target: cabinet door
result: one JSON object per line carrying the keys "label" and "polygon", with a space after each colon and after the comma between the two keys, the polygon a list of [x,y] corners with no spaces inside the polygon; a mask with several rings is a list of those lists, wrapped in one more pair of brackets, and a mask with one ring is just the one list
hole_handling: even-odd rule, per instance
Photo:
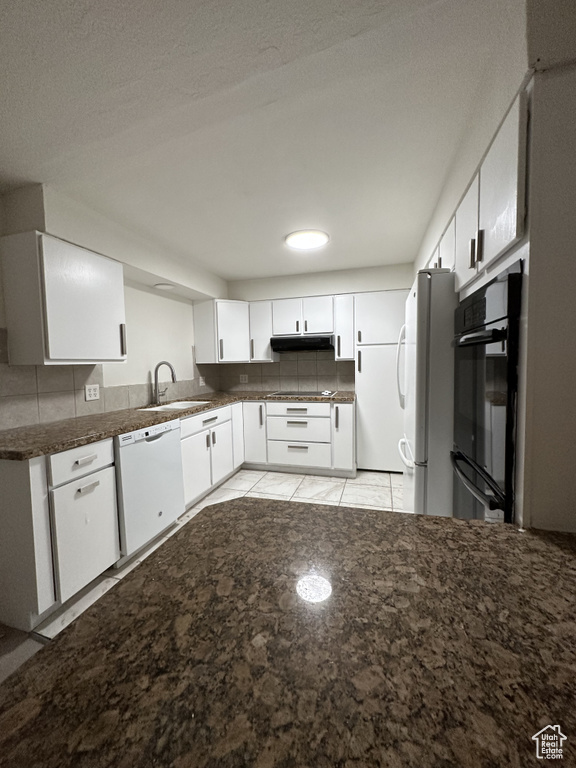
{"label": "cabinet door", "polygon": [[209,490],[211,486],[210,441],[210,432],[206,430],[181,440],[185,506],[187,507],[194,501]]}
{"label": "cabinet door", "polygon": [[244,434],[245,461],[251,463],[267,463],[266,417],[265,403],[252,402],[243,402]]}
{"label": "cabinet door", "polygon": [[455,218],[453,217],[446,231],[442,237],[439,246],[439,251],[440,263],[442,268],[452,269],[454,267],[455,259]]}
{"label": "cabinet door", "polygon": [[225,301],[216,301],[217,326],[218,362],[249,362],[250,356],[249,306],[247,302]]}
{"label": "cabinet door", "polygon": [[333,409],[333,429],[332,433],[333,447],[333,466],[335,469],[352,470],[356,467],[355,454],[354,413],[354,403],[344,404],[334,404]]}
{"label": "cabinet door", "polygon": [[273,332],[272,327],[272,301],[259,301],[257,302],[250,302],[249,307],[250,331],[250,361],[256,361],[271,362],[273,358],[270,342],[270,338]]}
{"label": "cabinet door", "polygon": [[211,452],[212,485],[216,484],[233,471],[233,449],[232,422],[228,421],[210,430]]}
{"label": "cabinet door", "polygon": [[521,94],[515,102],[495,138],[481,166],[480,176],[479,227],[483,239],[478,258],[482,265],[488,265],[522,237],[524,228],[527,110],[525,94]]}
{"label": "cabinet door", "polygon": [[403,435],[403,412],[400,406],[397,391],[395,358],[397,353],[395,344],[358,348],[355,383],[356,399],[357,460],[359,469],[390,471],[402,471],[403,466],[397,449],[398,443]]}
{"label": "cabinet door", "polygon": [[55,550],[60,600],[64,602],[87,585],[120,558],[115,476],[114,467],[110,467],[51,491]]}
{"label": "cabinet door", "polygon": [[293,335],[302,333],[302,299],[298,298],[294,299],[272,300],[273,330],[273,335]]}
{"label": "cabinet door", "polygon": [[233,466],[235,469],[241,466],[244,461],[244,437],[243,414],[243,407],[242,403],[236,403],[231,406],[232,416],[233,450]]}
{"label": "cabinet door", "polygon": [[125,322],[123,273],[123,264],[48,236],[42,235],[41,239],[44,270],[46,356],[51,360],[124,360],[126,355],[123,345],[123,330]]}
{"label": "cabinet door", "polygon": [[409,291],[399,290],[357,294],[354,296],[356,339],[357,344],[396,344],[402,326],[404,322],[406,299]]}
{"label": "cabinet door", "polygon": [[302,301],[302,309],[304,326],[303,330],[305,334],[313,334],[334,333],[334,327],[333,296],[320,296],[318,297],[305,297]]}
{"label": "cabinet door", "polygon": [[335,360],[350,360],[354,359],[354,295],[338,295],[334,297],[334,322],[335,344]]}
{"label": "cabinet door", "polygon": [[455,270],[456,274],[455,287],[457,292],[476,276],[476,239],[478,227],[479,178],[476,176],[458,208],[455,217],[456,222],[455,245]]}

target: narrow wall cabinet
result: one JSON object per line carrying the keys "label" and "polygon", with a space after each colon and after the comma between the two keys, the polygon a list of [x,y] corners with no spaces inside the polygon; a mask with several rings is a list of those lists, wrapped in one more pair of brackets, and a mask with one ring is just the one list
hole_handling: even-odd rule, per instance
{"label": "narrow wall cabinet", "polygon": [[9,356],[10,364],[53,365],[125,361],[127,348],[123,277],[123,268],[121,263],[45,234],[34,231],[3,237],[0,241],[8,333]]}
{"label": "narrow wall cabinet", "polygon": [[343,295],[334,296],[334,332],[335,360],[354,360],[354,295]]}
{"label": "narrow wall cabinet", "polygon": [[250,351],[250,362],[271,362],[278,359],[278,355],[272,352],[270,341],[272,334],[272,302],[268,300],[249,302]]}
{"label": "narrow wall cabinet", "polygon": [[245,461],[251,463],[267,463],[267,458],[266,413],[266,404],[263,402],[243,402],[244,437]]}

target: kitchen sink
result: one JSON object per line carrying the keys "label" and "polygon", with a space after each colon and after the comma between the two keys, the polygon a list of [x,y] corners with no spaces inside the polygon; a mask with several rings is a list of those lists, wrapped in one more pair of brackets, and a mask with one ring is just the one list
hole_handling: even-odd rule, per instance
{"label": "kitchen sink", "polygon": [[138,409],[138,410],[155,411],[163,412],[168,411],[177,411],[197,406],[208,404],[211,401],[175,401],[175,402]]}

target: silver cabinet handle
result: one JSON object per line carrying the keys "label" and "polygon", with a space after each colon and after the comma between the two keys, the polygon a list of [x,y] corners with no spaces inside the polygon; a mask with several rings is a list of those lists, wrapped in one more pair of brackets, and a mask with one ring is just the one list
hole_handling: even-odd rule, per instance
{"label": "silver cabinet handle", "polygon": [[475,258],[476,263],[483,261],[484,255],[483,251],[484,251],[484,229],[478,229],[476,237],[476,260]]}
{"label": "silver cabinet handle", "polygon": [[362,353],[359,349],[358,354],[358,372],[361,373],[361,357]]}
{"label": "silver cabinet handle", "polygon": [[293,425],[308,425],[308,421],[306,420],[297,420],[299,421],[291,420],[287,420],[286,423],[288,425],[292,424]]}
{"label": "silver cabinet handle", "polygon": [[255,354],[254,351],[254,339],[251,339],[251,351],[250,355],[251,359],[254,359]]}
{"label": "silver cabinet handle", "polygon": [[260,405],[259,408],[259,424],[262,428],[264,422],[263,421],[263,405]]}
{"label": "silver cabinet handle", "polygon": [[212,431],[212,445],[215,445],[216,443],[216,432],[214,431]]}
{"label": "silver cabinet handle", "polygon": [[203,425],[211,423],[215,421],[219,418],[218,416],[214,416],[203,420],[202,423]]}
{"label": "silver cabinet handle", "polygon": [[299,328],[300,322],[298,321],[296,321],[296,330],[297,334],[299,332]]}
{"label": "silver cabinet handle", "polygon": [[84,466],[91,463],[98,458],[98,454],[94,453],[80,458],[75,461],[74,464],[80,467]]}
{"label": "silver cabinet handle", "polygon": [[304,327],[305,332],[309,331],[308,330],[308,324],[307,320],[305,320]]}
{"label": "silver cabinet handle", "polygon": [[307,407],[287,407],[286,410],[288,412],[302,412],[307,413]]}
{"label": "silver cabinet handle", "polygon": [[119,325],[120,331],[120,355],[127,355],[127,348],[126,329],[126,325],[127,324],[123,323]]}
{"label": "silver cabinet handle", "polygon": [[208,450],[210,447],[210,433],[209,431],[206,435],[206,446]]}
{"label": "silver cabinet handle", "polygon": [[341,357],[341,337],[339,334],[337,337],[337,356],[340,357]]}
{"label": "silver cabinet handle", "polygon": [[305,445],[294,445],[288,444],[287,448],[297,449],[302,450],[306,450],[306,452],[309,448],[309,446]]}
{"label": "silver cabinet handle", "polygon": [[362,334],[361,330],[359,330],[357,335],[358,341],[358,343],[361,343],[362,338]]}
{"label": "silver cabinet handle", "polygon": [[339,427],[339,406],[335,406],[335,428],[338,429]]}
{"label": "silver cabinet handle", "polygon": [[219,342],[219,349],[220,357],[221,361],[224,357],[224,354],[223,339],[220,339]]}
{"label": "silver cabinet handle", "polygon": [[469,242],[469,268],[474,268],[476,261],[476,242],[475,238],[471,238]]}
{"label": "silver cabinet handle", "polygon": [[84,486],[79,487],[76,491],[80,494],[84,494],[89,492],[93,490],[98,486],[100,485],[100,480],[96,480]]}

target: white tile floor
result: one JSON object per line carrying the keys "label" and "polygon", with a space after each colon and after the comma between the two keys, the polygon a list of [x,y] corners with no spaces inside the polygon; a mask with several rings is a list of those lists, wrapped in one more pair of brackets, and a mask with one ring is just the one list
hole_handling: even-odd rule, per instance
{"label": "white tile floor", "polygon": [[26,633],[0,625],[0,682],[15,670],[47,642],[52,639],[127,574],[204,508],[213,504],[244,496],[256,498],[264,498],[379,510],[402,511],[402,475],[378,472],[359,471],[355,480],[311,475],[245,470],[241,470],[184,514],[173,527],[130,562],[118,569],[111,568],[53,614],[30,635]]}

